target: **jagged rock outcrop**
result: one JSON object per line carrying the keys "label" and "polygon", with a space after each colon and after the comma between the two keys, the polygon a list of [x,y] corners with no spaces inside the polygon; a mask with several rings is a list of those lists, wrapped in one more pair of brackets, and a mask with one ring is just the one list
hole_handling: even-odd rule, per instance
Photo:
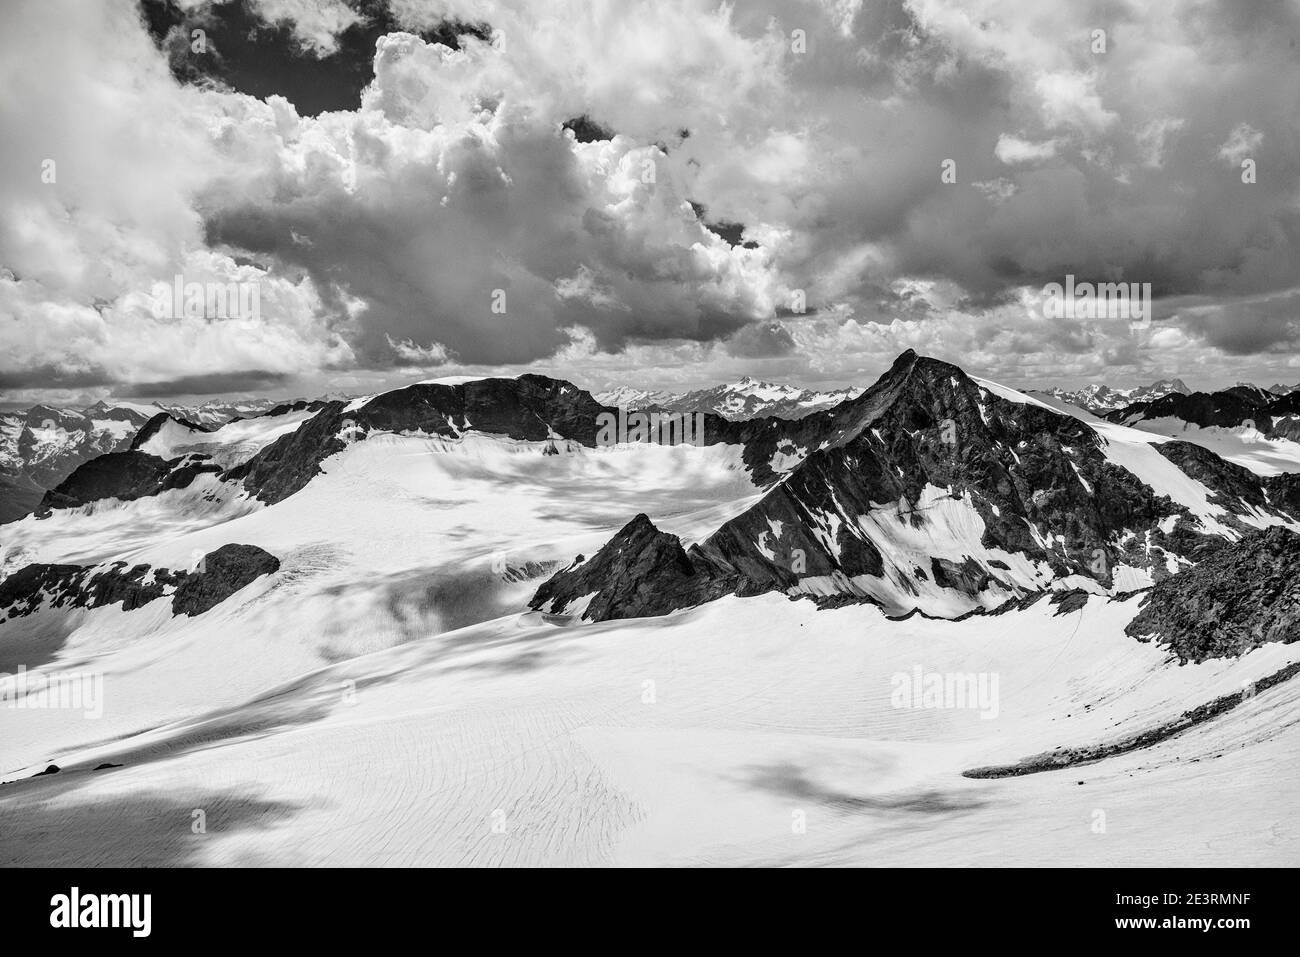
{"label": "jagged rock outcrop", "polygon": [[125,451],[103,455],[82,464],[68,478],[46,493],[40,504],[40,510],[76,507],[90,502],[108,498],[130,500],[150,494],[159,486],[170,470],[167,462],[159,457],[136,451]]}
{"label": "jagged rock outcrop", "polygon": [[223,473],[222,479],[239,482],[253,495],[267,504],[278,502],[300,490],[321,471],[320,462],[347,447],[340,435],[344,431],[343,401],[332,401],[293,432],[270,443],[245,462]]}
{"label": "jagged rock outcrop", "polygon": [[1264,478],[1262,483],[1271,506],[1284,511],[1290,514],[1300,516],[1300,473],[1283,473]]}
{"label": "jagged rock outcrop", "polygon": [[1153,641],[1167,647],[1183,662],[1238,655],[1269,642],[1289,643],[1300,639],[1300,534],[1276,525],[1221,548],[1195,566],[1157,583],[1145,596],[1139,612],[1126,628],[1126,633],[1142,641]]}
{"label": "jagged rock outcrop", "polygon": [[204,556],[197,569],[176,571],[139,564],[129,567],[122,561],[105,567],[70,564],[29,564],[0,581],[0,621],[24,617],[46,606],[95,608],[120,603],[124,611],[131,611],[171,594],[173,614],[200,615],[263,575],[274,573],[281,566],[277,557],[254,545],[228,544]]}
{"label": "jagged rock outcrop", "polygon": [[579,556],[572,565],[551,577],[534,595],[529,607],[556,614],[573,614],[596,621],[661,615],[735,592],[740,583],[737,575],[688,555],[677,537],[657,529],[644,514],[639,514],[589,560]]}

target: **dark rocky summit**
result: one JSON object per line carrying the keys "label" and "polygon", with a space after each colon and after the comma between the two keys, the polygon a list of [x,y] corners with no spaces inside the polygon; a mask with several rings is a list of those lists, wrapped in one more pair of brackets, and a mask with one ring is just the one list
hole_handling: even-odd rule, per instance
{"label": "dark rocky summit", "polygon": [[1169,649],[1183,662],[1238,655],[1269,642],[1289,643],[1300,639],[1300,535],[1277,525],[1219,549],[1196,565],[1158,583],[1147,593],[1138,614],[1126,628],[1126,633],[1142,641],[1154,640]]}
{"label": "dark rocky summit", "polygon": [[696,551],[689,556],[677,537],[658,530],[643,513],[638,515],[588,561],[579,556],[573,564],[544,583],[529,604],[532,608],[562,615],[578,597],[596,593],[581,617],[596,621],[661,615],[734,592],[742,584],[734,571],[713,566]]}

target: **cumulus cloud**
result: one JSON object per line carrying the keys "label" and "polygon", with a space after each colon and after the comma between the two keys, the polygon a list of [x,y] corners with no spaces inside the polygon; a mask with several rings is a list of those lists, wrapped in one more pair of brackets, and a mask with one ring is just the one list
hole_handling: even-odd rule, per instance
{"label": "cumulus cloud", "polygon": [[[18,6],[0,40],[0,269],[0,388],[158,386],[370,378],[413,365],[473,369],[548,368],[580,378],[649,370],[666,382],[735,370],[850,379],[911,345],[994,370],[1049,376],[1107,373],[1107,360],[1135,373],[1173,357],[1225,374],[1238,356],[1269,363],[1291,345],[1300,229],[1300,136],[1292,117],[1300,91],[1300,12],[1292,5],[1179,0],[1172,9],[1061,0],[885,0],[879,3],[762,0],[732,7],[703,0],[529,3],[524,0],[375,0],[370,4],[253,0],[238,9],[293,38],[296,60],[327,70],[369,42],[374,79],[322,111],[297,82],[267,93],[271,64],[242,90],[240,73],[178,73],[129,0],[83,6],[55,0]],[[1034,318],[1029,302],[1041,286],[1069,274],[1097,281],[1151,282],[1160,302],[1154,333]],[[148,291],[179,274],[187,281],[257,283],[261,315],[237,320],[155,318]],[[182,0],[192,17],[224,17],[236,1]],[[1244,184],[1236,168],[1247,155],[1258,162],[1258,181]],[[609,139],[573,135],[578,116]],[[744,232],[744,246],[723,239],[718,222]],[[41,181],[44,160],[55,161],[55,182]],[[392,23],[374,40],[361,29]]]}
{"label": "cumulus cloud", "polygon": [[1055,156],[1057,151],[1057,141],[1051,140],[1040,142],[1033,142],[1008,134],[999,135],[994,151],[996,156],[1003,163],[1011,165],[1041,161]]}
{"label": "cumulus cloud", "polygon": [[1227,139],[1219,148],[1218,153],[1219,157],[1233,166],[1237,166],[1245,159],[1257,151],[1263,141],[1264,137],[1262,132],[1253,128],[1249,124],[1243,123],[1234,127]]}

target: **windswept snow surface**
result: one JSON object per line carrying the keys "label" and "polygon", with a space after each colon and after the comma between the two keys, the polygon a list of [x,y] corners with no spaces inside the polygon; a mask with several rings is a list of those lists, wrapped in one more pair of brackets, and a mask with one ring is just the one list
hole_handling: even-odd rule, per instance
{"label": "windswept snow surface", "polygon": [[[993,781],[962,777],[972,767],[1006,763],[1053,748],[1106,742],[1159,724],[1300,659],[1300,646],[1269,645],[1237,660],[1176,667],[1158,650],[1121,634],[1133,606],[1094,597],[1081,611],[1055,617],[1045,600],[1016,616],[893,622],[866,605],[825,611],[771,596],[724,600],[669,618],[557,628],[532,615],[510,616],[319,668],[261,694],[124,739],[103,733],[70,750],[61,749],[57,722],[10,711],[26,720],[0,790],[7,864],[387,865],[1136,865],[1293,864],[1300,849],[1300,797],[1293,758],[1300,741],[1300,680],[1248,697],[1236,708],[1161,744],[1085,766]],[[178,694],[216,654],[198,655],[195,645],[220,646],[254,668],[256,639],[229,623],[188,639],[188,649],[135,662],[117,681],[146,670],[163,694]],[[997,695],[982,708],[897,708],[896,677],[933,672],[996,676]],[[57,775],[27,778],[50,759],[64,769]],[[206,813],[207,834],[189,830],[195,808]],[[106,711],[126,707],[106,679]],[[260,640],[268,652],[282,639],[262,626]]]}
{"label": "windswept snow surface", "polygon": [[[240,698],[322,664],[426,637],[521,609],[555,563],[567,563],[578,553],[592,554],[639,511],[690,542],[746,508],[760,493],[742,467],[739,447],[628,445],[543,455],[546,445],[472,433],[460,439],[378,433],[325,460],[323,473],[295,495],[269,508],[249,497],[239,486],[201,475],[191,487],[129,502],[109,500],[7,525],[5,543],[36,562],[94,564],[117,560],[173,569],[192,569],[201,556],[227,543],[257,544],[282,560],[265,589],[256,584],[196,620],[153,617],[166,601],[126,614],[119,607],[43,611],[0,624],[0,672],[24,663],[55,669],[90,663],[119,675],[110,685],[134,708],[108,711],[100,721],[73,721],[68,730],[78,741],[132,731]],[[139,657],[195,660],[182,687],[157,694],[151,669],[139,670]],[[0,735],[0,769],[21,736]],[[32,714],[0,707],[0,721]]]}

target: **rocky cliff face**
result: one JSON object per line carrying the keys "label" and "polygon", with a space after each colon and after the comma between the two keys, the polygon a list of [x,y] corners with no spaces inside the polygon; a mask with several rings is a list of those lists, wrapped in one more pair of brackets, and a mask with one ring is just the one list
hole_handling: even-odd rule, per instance
{"label": "rocky cliff face", "polygon": [[1239,655],[1267,642],[1290,643],[1300,639],[1300,534],[1275,526],[1221,548],[1194,567],[1157,583],[1144,598],[1139,613],[1125,629],[1131,637],[1164,645],[1183,662]]}

